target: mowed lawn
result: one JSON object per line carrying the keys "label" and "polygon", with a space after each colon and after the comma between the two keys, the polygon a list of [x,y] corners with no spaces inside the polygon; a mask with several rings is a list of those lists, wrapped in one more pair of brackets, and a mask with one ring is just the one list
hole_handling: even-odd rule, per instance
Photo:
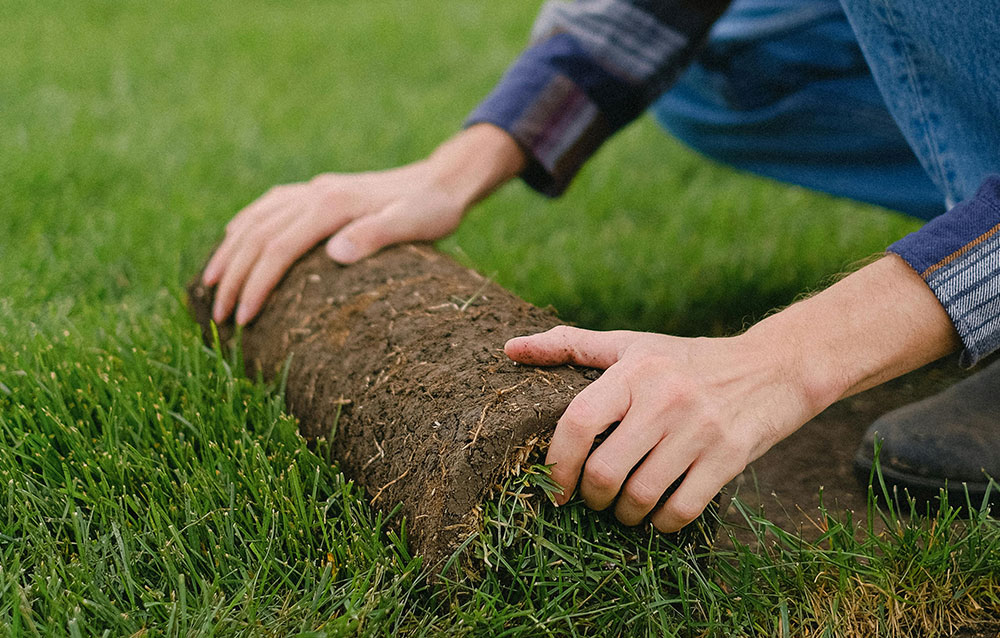
{"label": "mowed lawn", "polygon": [[[764,542],[757,550],[740,545],[676,547],[648,530],[626,530],[576,504],[557,511],[546,504],[541,470],[511,481],[484,510],[484,529],[456,555],[451,579],[434,585],[388,521],[324,459],[323,445],[308,447],[284,410],[281,388],[243,377],[237,357],[204,347],[184,307],[184,289],[235,212],[273,184],[307,179],[318,172],[370,170],[415,160],[453,132],[523,46],[537,5],[436,0],[242,2],[97,0],[0,0],[0,636],[363,635],[927,635],[931,629],[981,623],[1000,611],[1000,529],[986,512],[956,524],[951,510],[902,522],[891,512],[867,512],[889,520],[888,533],[854,536],[850,522],[831,513],[821,540],[808,543],[747,511],[746,522]],[[480,206],[443,248],[536,304],[555,306],[566,320],[592,328],[624,327],[687,334],[725,335],[813,288],[917,226],[902,216],[734,173],[681,148],[645,117],[606,146],[560,201],[549,201],[514,183]]]}

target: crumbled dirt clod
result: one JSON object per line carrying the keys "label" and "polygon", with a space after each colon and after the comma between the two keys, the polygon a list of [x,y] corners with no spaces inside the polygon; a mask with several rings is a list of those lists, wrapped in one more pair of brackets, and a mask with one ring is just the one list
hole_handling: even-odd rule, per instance
{"label": "crumbled dirt clod", "polygon": [[[529,452],[548,439],[558,418],[570,401],[597,373],[566,367],[537,368],[513,364],[501,350],[507,338],[546,330],[560,323],[553,313],[538,309],[426,245],[405,245],[388,249],[352,267],[337,266],[318,247],[295,264],[283,279],[256,320],[243,331],[243,353],[250,375],[261,369],[266,379],[279,374],[291,356],[285,395],[290,411],[299,418],[304,437],[331,437],[331,452],[345,475],[365,488],[372,503],[387,512],[401,502],[412,550],[425,557],[425,565],[439,565],[476,526],[479,506],[495,485],[524,462]],[[191,307],[209,340],[212,291],[195,282],[189,288]],[[232,325],[219,327],[224,343],[232,337]]]}

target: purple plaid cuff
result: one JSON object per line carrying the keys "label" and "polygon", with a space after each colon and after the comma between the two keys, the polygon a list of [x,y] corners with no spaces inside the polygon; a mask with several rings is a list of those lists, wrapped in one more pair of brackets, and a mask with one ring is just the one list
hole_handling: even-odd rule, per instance
{"label": "purple plaid cuff", "polygon": [[555,2],[545,5],[534,28],[534,43],[517,60],[491,94],[473,112],[464,124],[490,123],[508,132],[524,148],[529,160],[522,177],[533,188],[552,197],[561,194],[582,165],[608,137],[640,115],[680,74],[715,20],[729,3],[722,0],[675,0],[656,3],[638,0],[579,0],[573,3]]}

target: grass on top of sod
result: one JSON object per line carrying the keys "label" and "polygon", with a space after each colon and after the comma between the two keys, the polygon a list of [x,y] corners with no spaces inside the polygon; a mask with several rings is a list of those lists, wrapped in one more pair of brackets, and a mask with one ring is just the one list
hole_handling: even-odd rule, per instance
{"label": "grass on top of sod", "polygon": [[[182,284],[194,273],[234,212],[274,183],[305,179],[323,170],[371,170],[415,159],[449,134],[518,52],[527,35],[535,7],[438,0],[271,3],[0,0],[0,104],[0,560],[0,635],[569,635],[909,635],[981,620],[1000,610],[1000,528],[986,512],[959,524],[950,510],[905,522],[886,511],[889,532],[854,536],[844,516],[819,516],[825,535],[811,544],[746,510],[746,523],[764,541],[759,552],[738,544],[697,556],[646,532],[626,530],[578,505],[555,510],[539,495],[547,480],[538,468],[511,483],[484,511],[485,528],[462,551],[470,570],[435,589],[392,529],[341,476],[298,437],[280,390],[243,377],[237,362],[202,344],[183,307]],[[916,227],[903,217],[739,175],[693,156],[643,119],[606,146],[561,201],[549,202],[514,184],[478,208],[443,247],[537,304],[552,304],[580,325],[716,335],[739,327]]]}

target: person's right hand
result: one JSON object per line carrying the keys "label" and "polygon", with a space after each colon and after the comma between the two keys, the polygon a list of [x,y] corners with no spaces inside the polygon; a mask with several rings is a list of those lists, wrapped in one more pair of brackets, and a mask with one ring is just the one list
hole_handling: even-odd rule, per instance
{"label": "person's right hand", "polygon": [[[495,187],[518,172],[524,160],[513,141],[496,128],[482,126],[470,128],[435,151],[431,158],[399,168],[377,172],[353,174],[322,174],[307,182],[274,187],[241,211],[228,223],[224,240],[212,256],[203,274],[204,285],[217,285],[212,319],[221,324],[237,306],[235,321],[243,325],[257,315],[267,297],[291,264],[323,239],[330,238],[325,249],[331,258],[342,264],[352,263],[388,245],[400,242],[437,239],[449,234],[457,227],[468,207]],[[483,144],[494,144],[497,154],[483,153]]]}

